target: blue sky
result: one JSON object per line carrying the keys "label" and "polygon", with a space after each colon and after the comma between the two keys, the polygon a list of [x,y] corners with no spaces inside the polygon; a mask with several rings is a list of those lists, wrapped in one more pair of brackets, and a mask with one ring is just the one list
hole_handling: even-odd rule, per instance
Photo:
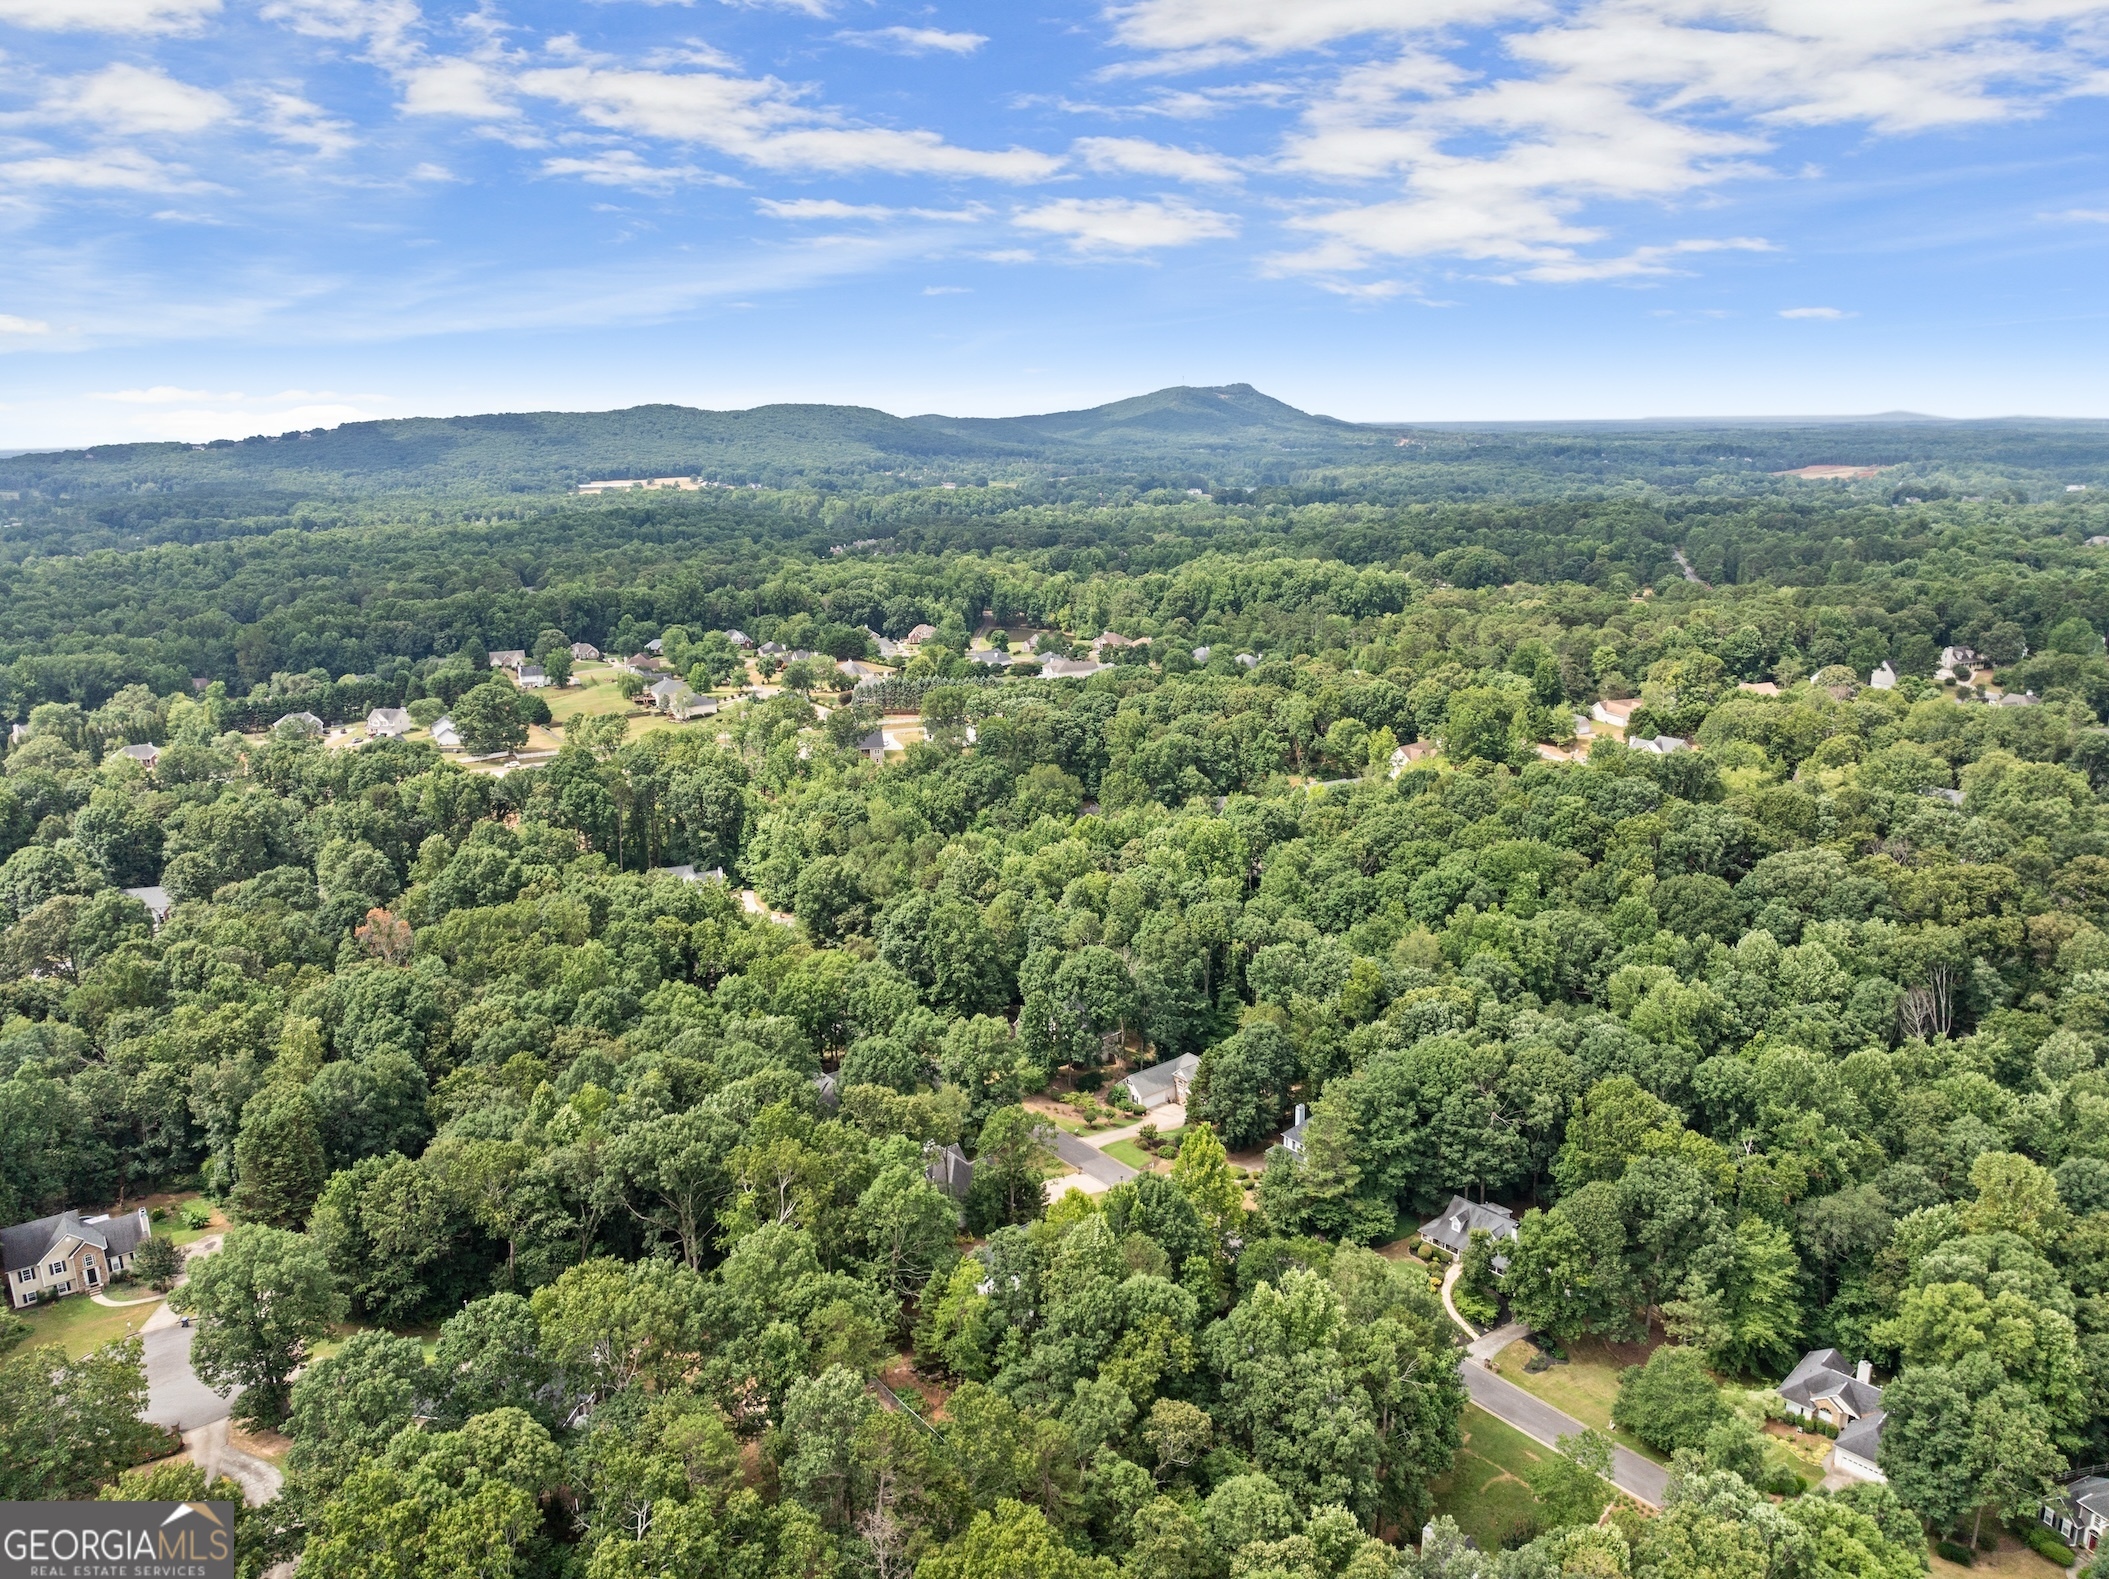
{"label": "blue sky", "polygon": [[2109,416],[2109,0],[940,0],[774,0],[544,4],[450,0],[0,0],[0,446],[246,435],[379,416],[677,401],[713,407],[817,399],[975,415],[1065,408],[1172,384],[1247,381],[1302,406],[1362,420],[1918,411]]}

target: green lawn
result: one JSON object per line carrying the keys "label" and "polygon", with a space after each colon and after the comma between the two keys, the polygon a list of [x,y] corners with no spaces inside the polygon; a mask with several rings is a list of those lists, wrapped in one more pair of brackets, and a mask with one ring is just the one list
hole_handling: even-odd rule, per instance
{"label": "green lawn", "polygon": [[1610,1423],[1621,1371],[1628,1366],[1645,1362],[1646,1345],[1614,1345],[1586,1339],[1567,1346],[1569,1362],[1532,1374],[1524,1366],[1538,1351],[1526,1341],[1517,1341],[1506,1348],[1496,1357],[1496,1369],[1504,1378],[1573,1417],[1612,1436],[1617,1443],[1657,1462],[1667,1462],[1665,1456]]}
{"label": "green lawn", "polygon": [[1107,1155],[1141,1171],[1150,1171],[1157,1159],[1130,1138],[1110,1143],[1102,1148]]}
{"label": "green lawn", "polygon": [[[85,1294],[75,1294],[29,1311],[15,1312],[33,1328],[27,1343],[37,1345],[60,1344],[70,1357],[78,1358],[111,1341],[132,1335],[158,1306],[149,1303],[117,1310],[97,1304]],[[151,1292],[142,1285],[120,1285],[109,1295],[114,1299],[144,1298]]]}
{"label": "green lawn", "polygon": [[1536,1533],[1538,1497],[1525,1477],[1549,1456],[1551,1452],[1474,1405],[1468,1405],[1462,1419],[1464,1441],[1449,1473],[1434,1483],[1434,1512],[1450,1516],[1486,1552],[1522,1545]]}

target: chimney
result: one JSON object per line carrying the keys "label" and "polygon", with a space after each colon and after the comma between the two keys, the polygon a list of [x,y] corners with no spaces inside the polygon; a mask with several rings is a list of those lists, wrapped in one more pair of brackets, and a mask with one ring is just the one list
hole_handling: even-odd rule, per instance
{"label": "chimney", "polygon": [[1872,1372],[1872,1360],[1862,1359],[1856,1367],[1856,1380],[1864,1384],[1871,1384]]}
{"label": "chimney", "polygon": [[1300,1103],[1294,1109],[1294,1124],[1300,1126],[1306,1122],[1308,1113],[1307,1105]]}

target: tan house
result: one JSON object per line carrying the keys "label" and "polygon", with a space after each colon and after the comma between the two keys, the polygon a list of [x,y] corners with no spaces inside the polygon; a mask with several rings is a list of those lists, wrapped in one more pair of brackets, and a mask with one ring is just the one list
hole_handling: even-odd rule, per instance
{"label": "tan house", "polygon": [[0,1255],[11,1305],[18,1309],[35,1303],[43,1296],[97,1291],[128,1266],[139,1245],[152,1235],[147,1212],[142,1209],[118,1217],[108,1214],[84,1217],[72,1210],[0,1231]]}

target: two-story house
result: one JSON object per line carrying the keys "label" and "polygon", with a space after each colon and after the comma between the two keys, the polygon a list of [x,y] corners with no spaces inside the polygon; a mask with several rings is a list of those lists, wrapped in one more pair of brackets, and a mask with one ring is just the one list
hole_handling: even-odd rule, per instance
{"label": "two-story house", "polygon": [[11,1307],[20,1308],[34,1303],[47,1292],[59,1295],[99,1290],[128,1266],[139,1245],[152,1235],[147,1212],[143,1209],[127,1214],[82,1217],[72,1210],[0,1231],[0,1265],[3,1269]]}
{"label": "two-story house", "polygon": [[2084,1475],[2058,1488],[2056,1494],[2044,1503],[2039,1514],[2042,1523],[2054,1531],[2076,1552],[2094,1552],[2104,1532],[2109,1529],[2109,1478],[2097,1475]]}

